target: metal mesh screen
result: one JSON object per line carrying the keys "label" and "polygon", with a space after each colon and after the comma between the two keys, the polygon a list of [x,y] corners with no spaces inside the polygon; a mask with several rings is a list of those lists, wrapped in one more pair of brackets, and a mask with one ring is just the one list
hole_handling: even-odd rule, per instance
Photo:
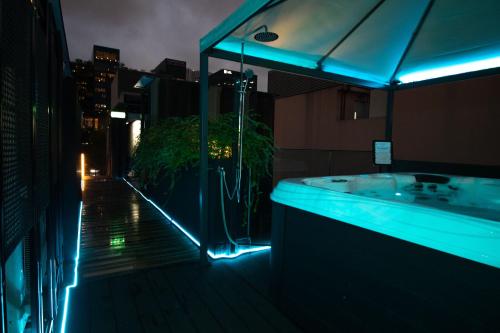
{"label": "metal mesh screen", "polygon": [[47,44],[45,40],[45,36],[40,29],[36,29],[35,44],[36,42],[35,67],[35,123],[36,138],[35,149],[35,164],[36,166],[34,184],[34,189],[35,203],[40,211],[47,207],[49,200],[49,114],[50,112],[48,100],[48,86],[49,82],[48,77],[48,53]]}
{"label": "metal mesh screen", "polygon": [[60,102],[59,98],[60,94],[60,88],[58,83],[61,82],[60,73],[62,72],[59,64],[63,61],[57,57],[58,50],[58,46],[56,42],[56,35],[52,33],[50,58],[46,59],[50,62],[50,87],[51,99],[50,104],[52,116],[51,119],[51,126],[52,130],[51,135],[51,145],[52,157],[50,163],[51,172],[52,172],[51,178],[53,186],[57,186],[59,182],[59,178],[60,172],[59,168],[60,164],[60,153],[59,130],[61,127],[59,112],[60,112],[59,108]]}
{"label": "metal mesh screen", "polygon": [[31,133],[32,129],[31,124],[32,113],[31,102],[31,68],[30,64],[31,46],[31,23],[32,11],[27,1],[18,1],[8,0],[2,1],[1,36],[1,75],[0,79],[1,103],[1,130],[2,152],[2,222],[4,255],[8,256],[23,237],[26,231],[31,227],[33,222],[31,204]]}

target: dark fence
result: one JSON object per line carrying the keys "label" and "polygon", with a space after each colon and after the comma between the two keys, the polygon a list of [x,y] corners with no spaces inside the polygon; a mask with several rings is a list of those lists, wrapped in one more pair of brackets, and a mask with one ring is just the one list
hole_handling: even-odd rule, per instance
{"label": "dark fence", "polygon": [[353,174],[372,173],[379,171],[379,167],[374,165],[371,151],[324,150],[314,149],[277,149],[274,158],[274,184],[277,184],[278,180],[289,178],[316,177],[320,176]]}
{"label": "dark fence", "polygon": [[1,80],[1,123],[2,159],[2,254],[5,259],[33,225],[33,220],[31,214],[32,174],[31,161],[32,83],[31,58],[30,54],[32,33],[31,28],[32,15],[28,3],[24,1],[3,1],[2,6],[1,63],[2,67]]}
{"label": "dark fence", "polygon": [[[16,275],[22,275],[24,282],[23,293],[30,306],[30,318],[27,325],[43,331],[56,316],[56,289],[63,290],[64,273],[63,266],[65,259],[74,258],[74,246],[62,243],[66,233],[68,241],[76,238],[80,194],[77,167],[79,132],[79,118],[75,106],[72,79],[64,77],[64,39],[61,34],[62,27],[56,22],[61,22],[58,10],[58,2],[46,1],[2,0],[0,4],[0,132],[0,164],[1,168],[0,187],[1,192],[0,207],[1,228],[0,245],[2,281],[6,281],[2,295],[3,306],[15,307],[6,301],[17,290],[8,283]],[[19,325],[18,321],[3,317],[6,330],[16,330],[12,325]],[[2,309],[2,315],[23,311],[19,308]],[[22,270],[5,270],[7,263],[13,266],[20,263]]]}

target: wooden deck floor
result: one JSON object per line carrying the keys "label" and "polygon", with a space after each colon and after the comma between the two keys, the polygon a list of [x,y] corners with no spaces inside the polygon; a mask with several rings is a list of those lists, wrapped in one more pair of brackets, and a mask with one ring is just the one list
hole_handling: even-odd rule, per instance
{"label": "wooden deck floor", "polygon": [[[72,333],[157,332],[298,332],[297,328],[273,306],[268,297],[268,253],[250,255],[245,258],[215,262],[207,267],[200,267],[197,262],[176,263],[168,258],[168,253],[162,260],[146,259],[140,249],[144,246],[150,249],[144,253],[155,257],[155,251],[151,250],[152,239],[131,228],[128,232],[133,236],[134,247],[125,256],[124,263],[119,263],[121,256],[114,256],[111,248],[115,243],[110,243],[110,239],[104,240],[115,230],[129,230],[121,224],[133,224],[132,220],[136,215],[138,225],[160,220],[148,203],[127,190],[126,184],[113,183],[91,184],[87,189],[82,231],[82,254],[82,273],[86,276],[72,292],[69,305],[67,331]],[[169,240],[176,239],[177,249],[191,244],[181,233],[173,237],[164,236],[152,243],[168,247]],[[150,230],[159,233],[169,230],[170,226],[162,222]],[[117,215],[127,216],[120,221],[108,218]],[[115,268],[122,274],[116,274]],[[132,208],[135,204],[140,208]],[[101,267],[114,268],[109,270]]]}
{"label": "wooden deck floor", "polygon": [[88,181],[83,196],[80,268],[80,275],[83,279],[101,277],[106,275],[122,273],[135,270],[189,261],[197,261],[199,257],[199,249],[153,207],[124,182],[117,180]]}
{"label": "wooden deck floor", "polygon": [[269,302],[267,298],[258,292],[233,270],[226,265],[217,263],[202,269],[196,264],[178,265],[139,271],[132,274],[91,281],[80,286],[73,291],[70,308],[68,331],[73,333],[106,332],[222,332],[298,332],[297,328]]}

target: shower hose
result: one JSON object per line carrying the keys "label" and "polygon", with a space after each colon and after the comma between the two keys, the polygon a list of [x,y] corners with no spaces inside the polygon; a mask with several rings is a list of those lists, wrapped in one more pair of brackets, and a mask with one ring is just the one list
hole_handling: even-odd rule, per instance
{"label": "shower hose", "polygon": [[[221,167],[218,168],[220,183],[220,190],[221,212],[224,229],[226,236],[230,243],[237,247],[239,245],[231,236],[228,229],[226,216],[225,211],[224,188],[226,191],[229,199],[233,201],[236,191],[231,194],[229,191],[225,175],[225,170]],[[250,241],[250,218],[251,196],[251,171],[249,168],[249,182],[248,193],[247,210],[248,208],[247,217],[247,237]]]}

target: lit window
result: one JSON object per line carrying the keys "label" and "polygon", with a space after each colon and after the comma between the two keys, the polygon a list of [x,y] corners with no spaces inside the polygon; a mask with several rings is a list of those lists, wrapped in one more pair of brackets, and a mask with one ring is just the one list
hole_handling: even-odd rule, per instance
{"label": "lit window", "polygon": [[363,91],[353,90],[348,88],[346,89],[341,89],[338,91],[339,97],[339,116],[340,120],[352,120],[365,119],[369,118],[370,93],[367,91]]}

